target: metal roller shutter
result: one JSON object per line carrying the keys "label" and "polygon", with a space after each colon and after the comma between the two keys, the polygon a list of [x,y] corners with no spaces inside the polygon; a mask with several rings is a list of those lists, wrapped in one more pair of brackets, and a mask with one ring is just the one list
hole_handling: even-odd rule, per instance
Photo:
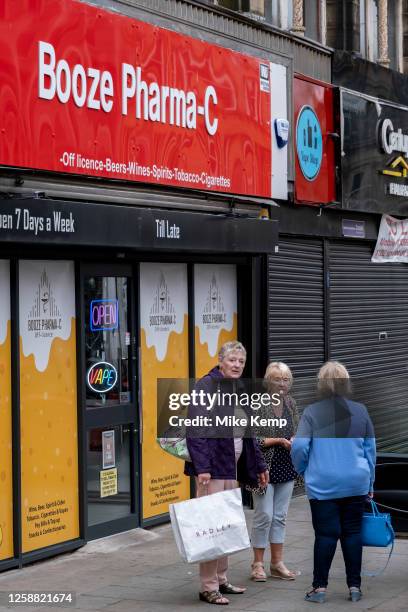
{"label": "metal roller shutter", "polygon": [[368,407],[375,426],[379,450],[390,452],[408,452],[407,368],[408,364],[408,264],[371,264],[372,244],[353,242],[330,242],[330,357],[343,362],[353,376],[356,399],[363,401]]}
{"label": "metal roller shutter", "polygon": [[323,277],[323,244],[321,240],[282,239],[279,244],[279,254],[269,258],[268,265],[268,356],[270,361],[278,360],[287,363],[295,376],[315,376],[318,369],[324,361],[324,300]]}

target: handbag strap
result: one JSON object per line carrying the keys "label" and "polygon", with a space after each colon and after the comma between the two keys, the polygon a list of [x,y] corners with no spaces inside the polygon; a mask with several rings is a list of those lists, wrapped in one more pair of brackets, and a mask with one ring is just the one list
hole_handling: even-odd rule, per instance
{"label": "handbag strap", "polygon": [[382,569],[376,572],[369,572],[365,570],[362,570],[361,575],[367,577],[376,577],[384,573],[389,563],[394,547],[395,534],[393,529],[389,522],[387,520],[386,524],[386,528],[387,527],[391,535],[391,548],[386,563]]}

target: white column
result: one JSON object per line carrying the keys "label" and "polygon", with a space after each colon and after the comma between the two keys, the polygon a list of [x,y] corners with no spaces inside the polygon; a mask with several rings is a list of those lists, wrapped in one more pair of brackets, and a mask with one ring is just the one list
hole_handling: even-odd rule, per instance
{"label": "white column", "polygon": [[327,33],[326,0],[320,0],[319,11],[319,18],[320,42],[324,45],[326,45],[327,39],[326,35]]}

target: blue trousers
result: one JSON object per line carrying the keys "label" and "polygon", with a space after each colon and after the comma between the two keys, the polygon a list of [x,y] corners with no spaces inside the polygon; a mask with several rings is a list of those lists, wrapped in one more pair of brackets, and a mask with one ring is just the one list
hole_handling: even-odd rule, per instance
{"label": "blue trousers", "polygon": [[364,506],[366,496],[355,496],[328,500],[310,500],[313,526],[315,533],[314,556],[314,571],[313,588],[327,587],[329,572],[339,538],[341,544],[345,565],[348,587],[360,587],[361,581],[362,546],[361,529]]}

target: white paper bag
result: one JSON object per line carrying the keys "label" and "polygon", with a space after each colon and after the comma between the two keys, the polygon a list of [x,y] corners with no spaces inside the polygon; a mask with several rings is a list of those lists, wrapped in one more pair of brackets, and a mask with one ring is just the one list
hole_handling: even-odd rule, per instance
{"label": "white paper bag", "polygon": [[210,561],[249,548],[250,544],[242,502],[242,497],[240,488],[237,488],[170,505],[170,516],[174,535],[179,552],[184,561],[191,563]]}

